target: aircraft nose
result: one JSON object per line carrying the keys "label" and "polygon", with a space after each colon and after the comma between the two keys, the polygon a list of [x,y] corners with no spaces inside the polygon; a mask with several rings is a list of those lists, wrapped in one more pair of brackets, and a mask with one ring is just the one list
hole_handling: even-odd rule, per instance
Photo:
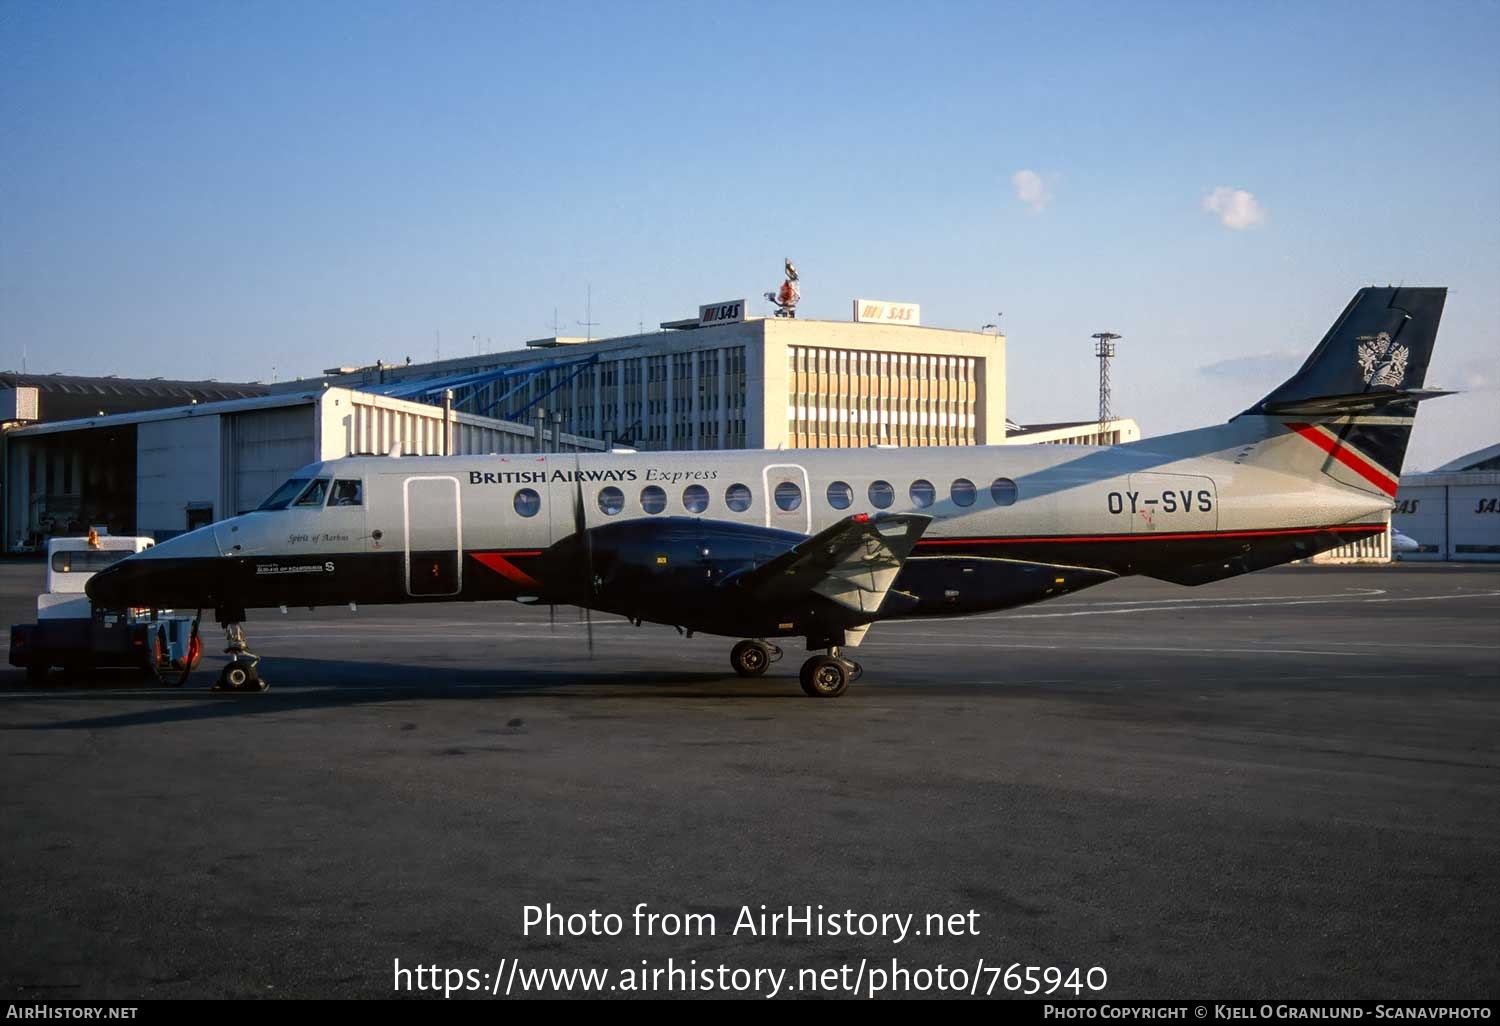
{"label": "aircraft nose", "polygon": [[128,607],[188,607],[206,604],[212,597],[215,583],[220,575],[220,550],[210,526],[171,539],[116,563],[93,575],[85,586],[86,594],[96,606],[117,609]]}
{"label": "aircraft nose", "polygon": [[128,558],[94,574],[85,585],[86,594],[96,607],[120,609],[130,606],[149,606],[154,604],[151,597],[159,590],[162,583],[163,572],[160,566],[148,563],[139,563],[133,558]]}

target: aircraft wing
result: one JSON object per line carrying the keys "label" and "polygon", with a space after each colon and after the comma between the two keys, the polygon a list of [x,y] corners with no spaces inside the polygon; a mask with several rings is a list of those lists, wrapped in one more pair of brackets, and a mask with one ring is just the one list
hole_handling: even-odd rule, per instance
{"label": "aircraft wing", "polygon": [[932,519],[922,514],[897,514],[872,517],[865,513],[849,516],[763,565],[728,575],[720,586],[741,588],[768,602],[794,600],[816,593],[853,611],[874,616],[880,608],[896,576]]}

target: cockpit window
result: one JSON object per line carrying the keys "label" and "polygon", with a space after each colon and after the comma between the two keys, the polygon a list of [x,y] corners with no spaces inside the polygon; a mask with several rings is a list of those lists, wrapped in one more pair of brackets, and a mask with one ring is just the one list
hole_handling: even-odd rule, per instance
{"label": "cockpit window", "polygon": [[358,480],[349,480],[341,479],[334,481],[332,493],[329,502],[329,506],[362,506],[362,482]]}
{"label": "cockpit window", "polygon": [[272,511],[286,509],[295,497],[301,493],[308,484],[308,478],[292,478],[284,483],[266,500],[257,509]]}
{"label": "cockpit window", "polygon": [[321,508],[327,495],[330,479],[319,478],[312,481],[300,497],[295,501],[294,506],[300,508]]}

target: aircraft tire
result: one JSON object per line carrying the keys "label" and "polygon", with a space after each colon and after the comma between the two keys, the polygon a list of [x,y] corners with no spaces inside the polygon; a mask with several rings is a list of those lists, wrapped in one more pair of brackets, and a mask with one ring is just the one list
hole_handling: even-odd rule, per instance
{"label": "aircraft tire", "polygon": [[736,644],[731,651],[731,665],[738,676],[748,678],[759,677],[765,674],[771,662],[769,649],[757,641],[745,640]]}
{"label": "aircraft tire", "polygon": [[801,688],[808,696],[816,698],[836,698],[841,696],[847,691],[851,676],[849,664],[837,657],[826,655],[810,657],[802,666],[800,676]]}
{"label": "aircraft tire", "polygon": [[226,664],[219,677],[216,689],[237,692],[258,692],[266,690],[268,685],[259,678],[254,665],[246,661],[235,660]]}

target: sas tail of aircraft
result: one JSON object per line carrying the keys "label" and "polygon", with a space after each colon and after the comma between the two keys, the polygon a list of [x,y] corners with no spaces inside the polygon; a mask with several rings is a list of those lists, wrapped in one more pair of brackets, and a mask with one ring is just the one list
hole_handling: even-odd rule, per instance
{"label": "sas tail of aircraft", "polygon": [[1237,461],[1307,477],[1328,476],[1342,485],[1394,498],[1419,401],[1451,393],[1423,388],[1446,296],[1446,288],[1361,288],[1297,373],[1236,419],[1264,418],[1268,434]]}

